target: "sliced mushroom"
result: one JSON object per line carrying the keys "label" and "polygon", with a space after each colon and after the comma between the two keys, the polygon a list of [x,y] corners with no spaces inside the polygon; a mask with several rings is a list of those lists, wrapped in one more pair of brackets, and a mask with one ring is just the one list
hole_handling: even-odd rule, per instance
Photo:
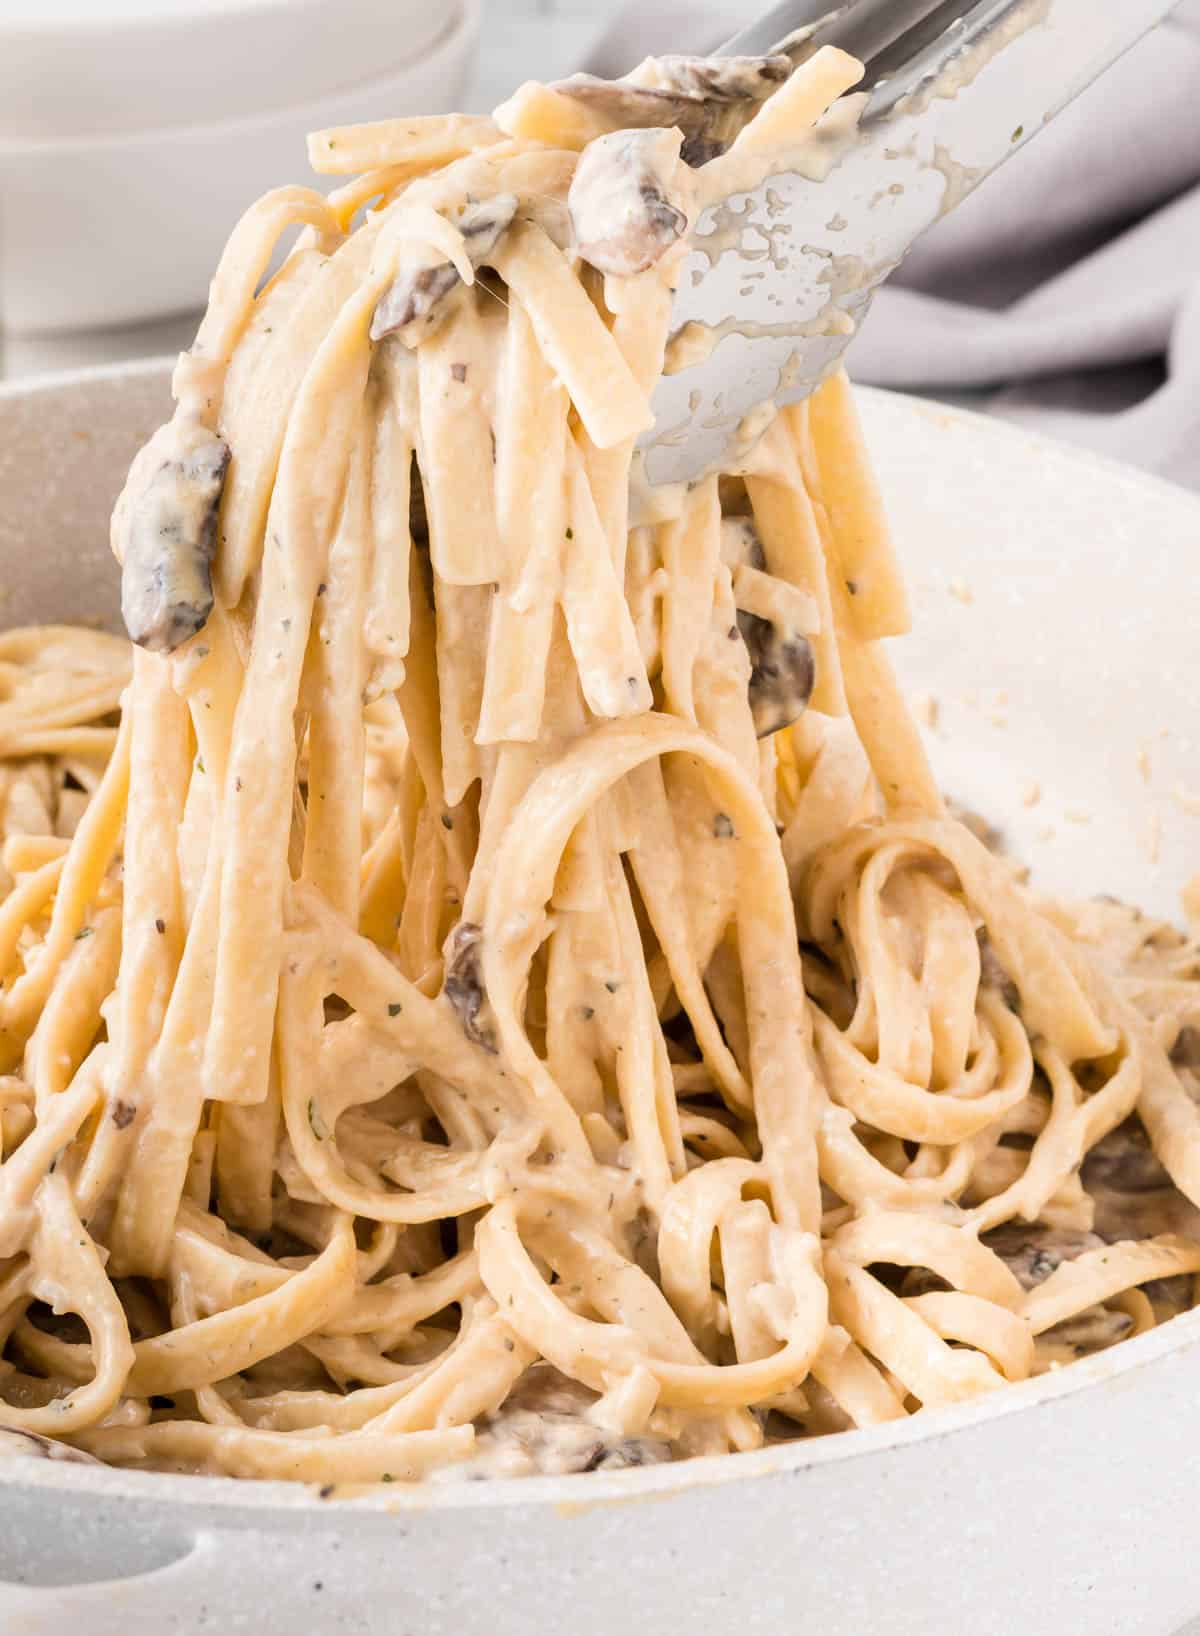
{"label": "sliced mushroom", "polygon": [[1039,1223],[1026,1226],[1016,1223],[1010,1223],[982,1234],[982,1242],[1003,1260],[1026,1291],[1032,1289],[1042,1282],[1063,1263],[1089,1250],[1102,1248],[1106,1241],[1095,1233],[1052,1228]]}
{"label": "sliced mushroom", "polygon": [[786,54],[777,53],[763,56],[706,57],[702,56],[670,55],[650,59],[642,68],[652,75],[662,90],[717,103],[757,103],[766,99],[790,77],[794,65]]}
{"label": "sliced mushroom", "polygon": [[1017,1013],[1020,1009],[1020,997],[1018,988],[1001,961],[985,928],[980,928],[977,935],[980,951],[981,973],[981,985],[997,991],[1008,1008]]}
{"label": "sliced mushroom", "polygon": [[454,1468],[456,1474],[486,1477],[534,1474],[552,1474],[621,1469],[670,1461],[673,1453],[669,1442],[652,1436],[622,1436],[599,1427],[591,1415],[596,1395],[543,1362],[528,1369],[501,1408],[478,1423],[475,1459],[467,1465]]}
{"label": "sliced mushroom", "polygon": [[620,129],[676,128],[683,134],[683,162],[695,167],[724,151],[761,102],[788,78],[793,65],[785,55],[715,59],[672,56],[649,60],[638,72],[654,80],[654,84],[636,84],[632,79],[609,81],[581,73],[554,84],[553,90],[577,101],[613,131]]}
{"label": "sliced mushroom", "polygon": [[1093,1146],[1084,1159],[1081,1171],[1083,1184],[1094,1205],[1094,1229],[1108,1241],[1151,1237],[1165,1233],[1193,1237],[1200,1228],[1200,1212],[1175,1186],[1154,1153],[1145,1130],[1136,1116],[1123,1122]]}
{"label": "sliced mushroom", "polygon": [[599,1441],[580,1469],[586,1471],[626,1469],[666,1462],[671,1458],[670,1446],[664,1440],[642,1437],[627,1437]]}
{"label": "sliced mushroom", "polygon": [[1156,1157],[1143,1127],[1134,1117],[1113,1129],[1089,1150],[1082,1167],[1082,1177],[1089,1194],[1109,1190],[1124,1194],[1145,1194],[1168,1189],[1173,1185],[1169,1175]]}
{"label": "sliced mushroom", "polygon": [[748,691],[756,733],[762,739],[797,720],[809,703],[815,679],[815,658],[808,634],[817,628],[815,604],[807,593],[768,572],[765,552],[752,516],[732,515],[721,518],[721,560],[731,569],[737,626],[750,655],[752,668]]}
{"label": "sliced mushroom", "polygon": [[600,272],[626,276],[645,271],[681,238],[689,222],[680,187],[680,135],[677,130],[636,130],[616,131],[592,141],[581,155],[567,198],[575,247],[583,260]]}
{"label": "sliced mushroom", "polygon": [[423,333],[431,331],[439,320],[437,309],[447,295],[462,283],[459,273],[452,263],[447,261],[402,268],[375,307],[369,332],[371,341],[420,325]]}
{"label": "sliced mushroom", "polygon": [[[369,332],[372,342],[397,333],[405,344],[415,346],[448,316],[447,297],[463,284],[454,264],[428,251],[424,260],[405,261],[375,307]],[[463,238],[468,257],[475,268],[481,267],[515,217],[519,201],[514,194],[502,194],[481,202],[467,204],[453,221]]]}
{"label": "sliced mushroom", "polygon": [[[1053,1228],[1041,1222],[1026,1226],[1014,1221],[983,1234],[981,1241],[1006,1263],[1024,1290],[1032,1290],[1052,1275],[1060,1266],[1089,1251],[1102,1248],[1113,1239],[1106,1233]],[[1133,1322],[1128,1314],[1098,1302],[1037,1335],[1038,1368],[1043,1369],[1106,1349],[1129,1334]],[[1161,1230],[1150,1226],[1146,1232]]]}
{"label": "sliced mushroom", "polygon": [[0,1427],[0,1459],[23,1456],[74,1463],[98,1465],[103,1464],[90,1454],[43,1435],[11,1427]]}
{"label": "sliced mushroom", "polygon": [[457,1014],[464,1032],[468,1039],[490,1053],[496,1054],[497,1048],[493,1029],[487,1021],[487,1002],[481,974],[481,952],[482,930],[477,924],[462,922],[454,930],[447,945],[444,993]]}
{"label": "sliced mushroom", "polygon": [[1186,1024],[1180,1028],[1170,1052],[1170,1060],[1174,1066],[1192,1069],[1200,1069],[1200,1028],[1192,1024]]}
{"label": "sliced mushroom", "polygon": [[213,606],[211,567],[216,545],[218,513],[231,451],[223,440],[197,422],[173,421],[160,431],[136,460],[118,510],[122,572],[122,616],[131,641],[154,652],[170,653],[204,627]]}
{"label": "sliced mushroom", "polygon": [[754,614],[738,610],[737,623],[750,655],[752,670],[749,686],[749,697],[756,735],[761,738],[771,735],[797,720],[809,704],[815,681],[815,663],[812,645],[805,636],[782,628]]}
{"label": "sliced mushroom", "polygon": [[503,1410],[478,1432],[473,1474],[488,1477],[541,1474],[563,1474],[623,1469],[671,1461],[671,1445],[659,1439],[639,1437],[606,1437],[583,1415],[523,1409]]}
{"label": "sliced mushroom", "polygon": [[1037,1337],[1039,1364],[1043,1366],[1065,1363],[1106,1350],[1128,1336],[1133,1326],[1133,1320],[1127,1312],[1098,1304],[1050,1328]]}
{"label": "sliced mushroom", "polygon": [[552,85],[554,91],[579,103],[593,115],[597,124],[608,126],[611,132],[626,129],[659,129],[678,128],[686,138],[701,134],[707,127],[711,112],[704,99],[696,95],[673,90],[639,86],[624,80],[611,81],[586,74],[577,74]]}

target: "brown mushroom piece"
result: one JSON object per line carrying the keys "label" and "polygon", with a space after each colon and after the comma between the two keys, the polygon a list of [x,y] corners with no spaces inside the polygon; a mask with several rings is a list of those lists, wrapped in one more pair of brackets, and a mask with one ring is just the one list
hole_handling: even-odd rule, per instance
{"label": "brown mushroom piece", "polygon": [[463,1475],[489,1477],[520,1474],[560,1474],[620,1469],[666,1462],[673,1458],[670,1443],[652,1435],[623,1436],[603,1430],[590,1416],[596,1395],[545,1363],[532,1365],[501,1407],[477,1424],[476,1456]]}
{"label": "brown mushroom piece", "polygon": [[[1065,1263],[1086,1252],[1103,1248],[1108,1240],[1094,1232],[1057,1228],[1041,1223],[1026,1225],[1014,1221],[983,1234],[980,1241],[1002,1258],[1024,1290],[1034,1289]],[[1037,1336],[1038,1369],[1044,1368],[1103,1350],[1125,1337],[1133,1323],[1128,1314],[1100,1303],[1063,1320]]]}
{"label": "brown mushroom piece", "polygon": [[765,100],[789,78],[793,70],[791,58],[782,52],[762,56],[740,55],[721,57],[670,55],[650,59],[656,77],[664,90],[723,104],[749,103],[756,104]]}
{"label": "brown mushroom piece", "polygon": [[1108,1133],[1088,1151],[1082,1166],[1083,1182],[1089,1192],[1112,1190],[1120,1193],[1141,1195],[1170,1189],[1173,1185],[1170,1177],[1155,1155],[1144,1129],[1136,1118],[1130,1118]]}
{"label": "brown mushroom piece", "polygon": [[787,56],[778,54],[761,57],[732,57],[725,59],[669,56],[651,60],[646,66],[660,83],[642,86],[626,80],[608,81],[584,73],[554,84],[552,89],[579,102],[615,130],[622,129],[676,128],[683,134],[682,157],[686,164],[698,166],[725,150],[762,102],[789,77],[793,65]]}
{"label": "brown mushroom piece", "polygon": [[552,85],[554,91],[579,103],[594,115],[597,124],[607,125],[612,133],[621,130],[678,128],[687,140],[706,132],[712,116],[710,108],[702,97],[689,93],[634,85],[625,80],[608,80],[585,74],[578,74]]}
{"label": "brown mushroom piece", "polygon": [[756,734],[759,738],[766,737],[788,726],[802,715],[811,698],[815,681],[815,661],[811,643],[804,635],[783,628],[755,614],[737,610],[737,624],[750,655],[752,670],[749,686],[749,697]]}
{"label": "brown mushroom piece", "polygon": [[[433,251],[427,251],[424,259],[404,262],[374,308],[369,334],[372,342],[397,333],[406,344],[415,345],[436,328],[448,314],[447,298],[463,284],[456,266]],[[468,257],[475,268],[482,266],[514,219],[519,204],[515,195],[503,194],[485,201],[467,204],[452,222],[462,235]]]}
{"label": "brown mushroom piece", "polygon": [[1031,1290],[1041,1283],[1063,1263],[1089,1250],[1103,1248],[1107,1240],[1092,1232],[1055,1228],[1039,1223],[1027,1225],[1011,1222],[982,1234],[981,1241],[1004,1261],[1024,1290]]}
{"label": "brown mushroom piece", "polygon": [[1155,1154],[1145,1130],[1137,1118],[1132,1116],[1107,1134],[1088,1151],[1081,1168],[1082,1183],[1094,1203],[1094,1227],[1107,1241],[1144,1238],[1166,1233],[1190,1237],[1200,1230],[1200,1212],[1176,1187]]}
{"label": "brown mushroom piece", "polygon": [[[794,722],[808,706],[815,681],[815,658],[811,643],[803,632],[793,627],[786,617],[786,604],[776,597],[761,605],[766,613],[774,610],[773,618],[740,606],[736,611],[737,628],[749,652],[752,667],[748,692],[757,737],[767,737]],[[751,569],[761,580],[778,587],[780,582],[770,580],[766,555],[752,516],[739,514],[721,518],[721,559],[733,572],[734,593],[737,598],[741,569]]]}
{"label": "brown mushroom piece", "polygon": [[211,567],[216,546],[218,513],[230,456],[229,446],[200,423],[172,422],[155,435],[130,474],[132,485],[121,500],[122,616],[131,641],[151,651],[169,654],[204,627],[213,606]]}
{"label": "brown mushroom piece", "polygon": [[464,1033],[468,1039],[490,1053],[496,1054],[497,1048],[493,1029],[487,1021],[487,1002],[482,980],[481,965],[482,929],[476,924],[462,921],[450,936],[446,950],[446,966],[443,991],[458,1016]]}
{"label": "brown mushroom piece", "polygon": [[1108,1349],[1127,1337],[1133,1328],[1133,1320],[1127,1312],[1105,1305],[1096,1305],[1042,1332],[1037,1338],[1039,1363],[1044,1366],[1073,1361]]}
{"label": "brown mushroom piece", "polygon": [[101,1465],[102,1463],[90,1454],[44,1435],[10,1427],[0,1427],[0,1459],[23,1456],[71,1463]]}
{"label": "brown mushroom piece", "polygon": [[991,989],[998,993],[1008,1008],[1015,1013],[1020,1012],[1020,996],[1018,988],[1000,959],[985,927],[981,927],[977,933],[980,955],[980,979],[982,987]]}
{"label": "brown mushroom piece", "polygon": [[1184,1024],[1179,1030],[1170,1052],[1170,1062],[1177,1068],[1200,1070],[1200,1028],[1193,1024]]}
{"label": "brown mushroom piece", "polygon": [[669,1445],[663,1440],[644,1437],[604,1438],[597,1443],[580,1469],[586,1471],[627,1469],[666,1462],[671,1457]]}
{"label": "brown mushroom piece", "polygon": [[688,224],[687,211],[679,198],[680,136],[679,130],[620,130],[595,139],[582,152],[567,199],[575,249],[586,263],[602,273],[628,276],[645,271],[681,238]]}

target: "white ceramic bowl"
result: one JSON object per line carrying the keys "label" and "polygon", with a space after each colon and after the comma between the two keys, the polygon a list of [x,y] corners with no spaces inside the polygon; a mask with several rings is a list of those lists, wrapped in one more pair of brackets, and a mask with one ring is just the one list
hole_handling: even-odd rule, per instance
{"label": "white ceramic bowl", "polygon": [[0,0],[0,142],[85,139],[186,124],[211,124],[225,118],[304,103],[421,58],[448,32],[455,10],[423,0],[103,0]]}
{"label": "white ceramic bowl", "polygon": [[331,71],[324,93],[235,117],[191,120],[183,109],[173,123],[106,134],[79,132],[59,141],[0,138],[0,284],[3,325],[14,334],[46,333],[131,324],[200,308],[230,226],[253,199],[284,180],[311,181],[304,142],[308,130],[404,114],[444,112],[461,104],[477,43],[481,0],[430,0],[423,13],[441,20],[432,42],[424,25],[407,34],[398,27],[392,54],[349,83]]}
{"label": "white ceramic bowl", "polygon": [[[524,1636],[570,1629],[572,1636],[675,1631],[692,1636],[1171,1636],[1200,1610],[1200,1577],[1194,1566],[1200,1311],[1097,1357],[969,1405],[811,1444],[626,1472],[386,1491],[378,1500],[322,1503],[309,1488],[111,1471],[28,1459],[0,1462],[0,1630],[43,1636],[295,1636],[298,1631],[386,1636]],[[904,676],[942,704],[932,748],[946,788],[1006,826],[1047,882],[1074,890],[1116,889],[1165,910],[1200,858],[1200,820],[1179,803],[1176,787],[1199,783],[1200,669],[1192,578],[1200,527],[1200,502],[1179,490],[994,423],[879,393],[864,393],[864,415],[913,587],[918,636],[896,645]],[[4,620],[114,615],[117,577],[105,550],[106,514],[130,453],[167,408],[166,368],[155,364],[0,390],[0,574]],[[1163,825],[1157,864],[1145,848],[1145,825]],[[1043,790],[1036,808],[1022,804],[1029,780]]]}

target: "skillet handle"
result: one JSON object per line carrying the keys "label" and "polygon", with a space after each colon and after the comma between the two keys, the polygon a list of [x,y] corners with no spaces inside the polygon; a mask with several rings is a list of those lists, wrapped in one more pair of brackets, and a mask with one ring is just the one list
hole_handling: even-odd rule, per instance
{"label": "skillet handle", "polygon": [[[0,1582],[0,1629],[8,1636],[294,1636],[300,1631],[369,1630],[370,1626],[346,1618],[356,1602],[360,1619],[364,1606],[363,1589],[323,1582],[317,1558],[336,1568],[337,1557],[301,1527],[294,1536],[248,1529],[198,1533],[186,1538],[157,1522],[167,1508],[164,1504],[143,1540],[129,1539],[109,1514],[103,1532],[73,1551],[60,1532],[34,1567],[41,1583]],[[106,1543],[117,1567],[126,1566],[141,1547],[143,1557],[159,1557],[161,1565],[116,1575],[103,1561]]]}

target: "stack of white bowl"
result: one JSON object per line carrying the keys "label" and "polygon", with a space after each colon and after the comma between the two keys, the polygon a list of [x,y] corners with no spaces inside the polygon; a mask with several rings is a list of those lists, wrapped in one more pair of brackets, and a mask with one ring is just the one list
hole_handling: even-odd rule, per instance
{"label": "stack of white bowl", "polygon": [[145,322],[203,306],[214,263],[237,216],[257,195],[285,181],[310,181],[304,139],[309,129],[391,116],[444,111],[460,103],[473,62],[481,0],[0,0],[0,314],[10,335],[52,334]]}

